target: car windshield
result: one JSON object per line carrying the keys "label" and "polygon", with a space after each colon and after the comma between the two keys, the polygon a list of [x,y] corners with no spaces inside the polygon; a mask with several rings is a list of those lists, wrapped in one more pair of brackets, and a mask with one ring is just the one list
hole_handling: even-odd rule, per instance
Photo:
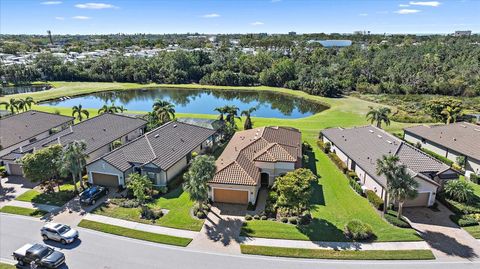
{"label": "car windshield", "polygon": [[38,255],[40,257],[44,257],[50,255],[53,251],[53,249],[46,247],[41,250],[40,251]]}
{"label": "car windshield", "polygon": [[61,234],[63,234],[71,230],[71,228],[69,226],[65,225],[63,225],[59,230],[58,228],[58,232]]}
{"label": "car windshield", "polygon": [[96,193],[97,192],[97,188],[96,187],[92,187],[88,189],[83,192],[81,196],[84,197],[89,197]]}

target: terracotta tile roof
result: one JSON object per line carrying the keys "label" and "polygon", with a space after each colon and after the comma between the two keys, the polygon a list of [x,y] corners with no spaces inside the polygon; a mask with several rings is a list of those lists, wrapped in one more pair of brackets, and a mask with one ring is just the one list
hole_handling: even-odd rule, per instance
{"label": "terracotta tile roof", "polygon": [[260,176],[260,171],[255,165],[255,161],[272,162],[296,162],[301,156],[301,133],[296,129],[281,127],[263,127],[237,132],[233,137],[217,161],[217,173],[209,183],[245,185],[255,185],[259,184]]}

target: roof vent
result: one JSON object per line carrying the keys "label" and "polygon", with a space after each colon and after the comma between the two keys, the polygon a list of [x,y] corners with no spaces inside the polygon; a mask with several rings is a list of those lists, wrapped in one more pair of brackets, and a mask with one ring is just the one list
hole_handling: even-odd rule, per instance
{"label": "roof vent", "polygon": [[457,139],[455,138],[452,139],[455,141],[457,141]]}
{"label": "roof vent", "polygon": [[387,143],[392,144],[392,141],[388,140],[387,139]]}
{"label": "roof vent", "polygon": [[175,124],[174,123],[173,128],[176,128],[177,126],[177,124]]}
{"label": "roof vent", "polygon": [[157,138],[161,135],[157,134],[154,134],[156,135],[153,137]]}
{"label": "roof vent", "polygon": [[104,128],[103,131],[106,131],[106,128]]}
{"label": "roof vent", "polygon": [[370,133],[374,133],[374,131],[373,130],[369,130]]}
{"label": "roof vent", "polygon": [[462,124],[460,126],[464,128],[467,128],[467,126]]}
{"label": "roof vent", "polygon": [[382,138],[382,136],[380,135],[376,135],[380,138]]}

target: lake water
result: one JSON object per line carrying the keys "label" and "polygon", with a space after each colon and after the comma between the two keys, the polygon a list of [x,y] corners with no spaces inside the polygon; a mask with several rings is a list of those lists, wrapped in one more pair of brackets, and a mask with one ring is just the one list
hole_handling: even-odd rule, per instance
{"label": "lake water", "polygon": [[317,113],[328,108],[320,104],[291,96],[282,94],[264,91],[244,91],[222,90],[200,90],[178,89],[152,89],[144,90],[140,90],[133,90],[102,92],[83,96],[73,97],[71,99],[52,101],[43,103],[51,106],[70,107],[81,104],[85,108],[99,108],[106,104],[122,105],[130,111],[151,111],[154,100],[158,98],[174,104],[177,113],[219,114],[214,109],[221,106],[228,105],[235,105],[240,108],[240,111],[255,107],[258,109],[251,115],[258,117],[293,118],[299,118],[309,116]]}
{"label": "lake water", "polygon": [[51,88],[51,86],[46,84],[47,85],[27,85],[21,86],[1,87],[0,90],[0,95],[8,95],[22,93],[34,92],[47,90]]}

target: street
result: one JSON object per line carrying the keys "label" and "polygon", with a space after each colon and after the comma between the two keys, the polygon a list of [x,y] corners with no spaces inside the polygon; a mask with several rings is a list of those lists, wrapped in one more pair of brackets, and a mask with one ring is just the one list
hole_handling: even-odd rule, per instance
{"label": "street", "polygon": [[[50,241],[46,243],[65,253],[67,264],[64,268],[104,268],[120,269],[135,268],[191,268],[206,269],[223,268],[240,269],[257,267],[264,269],[300,268],[306,266],[310,268],[356,268],[366,266],[370,269],[381,268],[397,269],[412,268],[433,269],[478,268],[479,263],[452,263],[428,261],[338,261],[293,259],[217,254],[188,250],[183,248],[166,246],[97,232],[85,229],[79,228],[80,239],[67,247],[55,242]],[[42,221],[20,216],[0,214],[0,258],[3,262],[12,261],[11,253],[25,243],[42,243],[39,231],[43,224]]]}

